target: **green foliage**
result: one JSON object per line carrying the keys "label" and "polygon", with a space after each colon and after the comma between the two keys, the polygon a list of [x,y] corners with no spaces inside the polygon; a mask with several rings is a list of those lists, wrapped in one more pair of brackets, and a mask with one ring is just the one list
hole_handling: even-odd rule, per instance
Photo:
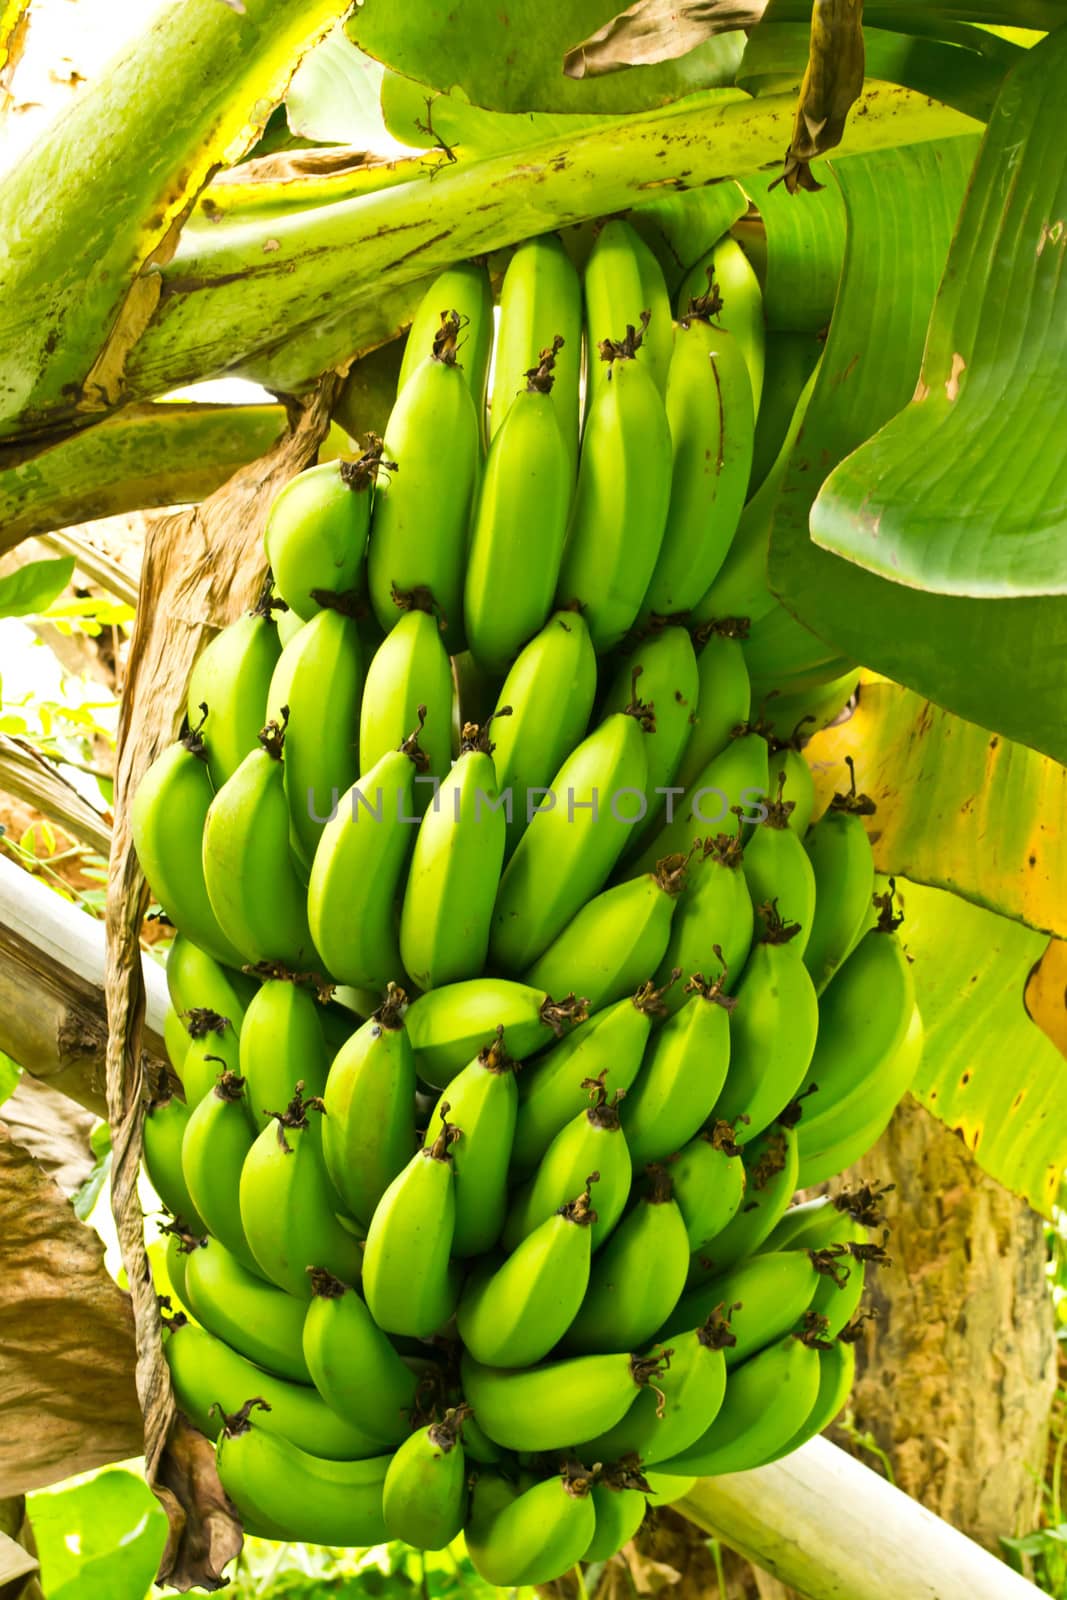
{"label": "green foliage", "polygon": [[74,558],[64,557],[31,562],[0,578],[0,618],[38,615],[45,611],[70,583],[74,567]]}
{"label": "green foliage", "polygon": [[[255,1538],[246,1540],[229,1592],[235,1600],[315,1600],[325,1596],[346,1600],[488,1600],[498,1592],[478,1576],[466,1555],[462,1539],[444,1551],[421,1554],[396,1541],[364,1551],[339,1551],[300,1545],[278,1545]],[[514,1590],[511,1600],[531,1600],[533,1589]]]}
{"label": "green foliage", "polygon": [[166,1541],[166,1515],[142,1478],[129,1471],[112,1468],[66,1486],[29,1495],[28,1506],[41,1565],[42,1585],[50,1600],[138,1600],[148,1592]]}
{"label": "green foliage", "polygon": [[23,1069],[4,1052],[0,1050],[0,1106],[7,1100],[16,1087]]}
{"label": "green foliage", "polygon": [[112,1143],[110,1127],[106,1121],[98,1121],[90,1135],[90,1146],[94,1159],[93,1168],[73,1196],[72,1203],[76,1214],[82,1222],[88,1220],[110,1175]]}

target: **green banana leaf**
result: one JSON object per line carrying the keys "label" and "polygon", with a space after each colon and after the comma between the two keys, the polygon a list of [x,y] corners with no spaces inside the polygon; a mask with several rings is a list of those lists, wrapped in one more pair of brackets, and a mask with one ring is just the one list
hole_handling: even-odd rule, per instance
{"label": "green banana leaf", "polygon": [[1051,1217],[1067,1158],[1067,1072],[1062,1054],[1028,1015],[1024,1002],[1028,976],[1044,953],[1047,941],[1041,934],[975,906],[944,891],[898,880],[898,896],[905,918],[901,933],[913,964],[917,1000],[926,1030],[924,1053],[912,1093],[947,1126],[958,1131],[982,1169],[1029,1202],[1041,1214]]}
{"label": "green banana leaf", "polygon": [[816,544],[896,583],[938,593],[987,598],[1067,594],[1067,478],[1062,444],[1067,436],[1067,278],[1062,270],[1067,244],[1067,145],[1062,107],[1067,89],[1067,28],[1060,28],[1024,55],[1002,89],[982,146],[933,310],[919,380],[910,404],[842,465],[824,485],[812,511],[811,533]]}
{"label": "green banana leaf", "polygon": [[961,140],[830,162],[845,199],[848,239],[841,287],[808,419],[775,513],[768,567],[771,589],[811,635],[806,641],[799,626],[792,644],[809,671],[831,673],[833,658],[858,660],[967,720],[1055,757],[1067,761],[1067,685],[1060,665],[1067,650],[1067,607],[1057,598],[981,601],[928,594],[885,580],[815,546],[807,531],[810,507],[824,475],[904,406],[914,391],[929,316],[946,258],[974,147],[973,141]]}
{"label": "green banana leaf", "polygon": [[[391,149],[393,142],[382,116],[381,91],[385,68],[362,52],[351,41],[341,23],[304,57],[293,75],[285,97],[286,117],[291,134],[323,144],[340,143],[380,153]],[[421,146],[422,140],[409,141]]]}
{"label": "green banana leaf", "polygon": [[744,180],[743,188],[761,214],[766,253],[763,284],[765,318],[769,329],[802,332],[818,332],[826,327],[833,311],[845,248],[845,215],[840,193],[821,161],[812,166],[814,176],[825,185],[819,192],[806,194],[801,203],[770,175],[754,175]]}

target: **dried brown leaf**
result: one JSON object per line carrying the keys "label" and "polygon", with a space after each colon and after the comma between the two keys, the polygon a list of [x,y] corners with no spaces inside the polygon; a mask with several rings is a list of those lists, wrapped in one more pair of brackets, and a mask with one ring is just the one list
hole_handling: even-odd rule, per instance
{"label": "dried brown leaf", "polygon": [[563,66],[565,75],[577,79],[606,75],[632,66],[649,65],[682,57],[713,36],[754,26],[761,20],[768,0],[675,0],[639,0],[566,53]]}
{"label": "dried brown leaf", "polygon": [[812,175],[810,163],[841,143],[848,114],[864,87],[865,55],[862,25],[863,0],[814,0],[808,61],[800,93],[792,138],[781,179],[791,194],[800,189],[812,191],[822,188]]}
{"label": "dried brown leaf", "polygon": [[53,1179],[65,1196],[70,1197],[89,1176],[95,1162],[88,1140],[97,1118],[65,1095],[25,1073],[13,1092],[3,1104],[2,1117],[12,1139],[31,1155],[45,1174]]}

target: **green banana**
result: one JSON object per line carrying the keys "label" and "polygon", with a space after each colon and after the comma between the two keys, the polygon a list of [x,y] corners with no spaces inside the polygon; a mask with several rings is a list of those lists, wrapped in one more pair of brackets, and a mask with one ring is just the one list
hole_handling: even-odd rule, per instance
{"label": "green banana", "polygon": [[163,1031],[164,1043],[168,1060],[175,1075],[181,1082],[183,1078],[183,1066],[190,1043],[190,1036],[182,1017],[173,1005],[169,1003],[165,1013]]}
{"label": "green banana", "polygon": [[557,355],[566,342],[558,332],[525,373],[525,387],[512,401],[505,420],[493,437],[473,519],[464,590],[464,619],[470,651],[484,671],[502,675],[528,640],[543,626],[551,610],[565,540],[574,482],[573,458],[552,399]]}
{"label": "green banana", "polygon": [[636,1169],[680,1151],[706,1121],[731,1071],[731,1014],[735,1002],[724,994],[721,979],[710,984],[697,972],[685,986],[690,999],[652,1035],[641,1070],[621,1110],[622,1128]]}
{"label": "green banana", "polygon": [[283,609],[279,608],[279,613],[275,621],[275,625],[280,644],[283,650],[291,641],[304,625],[303,619],[294,611],[286,605]]}
{"label": "green banana", "polygon": [[715,1312],[724,1309],[729,1319],[730,1341],[723,1346],[726,1368],[730,1371],[761,1349],[773,1343],[802,1321],[820,1282],[820,1268],[806,1250],[761,1253],[684,1294],[657,1336],[666,1341],[700,1325]]}
{"label": "green banana", "polygon": [[153,1269],[153,1280],[161,1292],[159,1298],[161,1308],[165,1310],[170,1306],[173,1310],[173,1297],[177,1297],[180,1308],[189,1311],[187,1292],[188,1266],[192,1255],[208,1244],[207,1238],[198,1238],[183,1231],[180,1221],[172,1221],[164,1226],[161,1231],[166,1234],[165,1271],[169,1293],[162,1287],[157,1265],[149,1259]]}
{"label": "green banana", "polygon": [[383,757],[342,797],[337,814],[326,824],[313,862],[307,894],[308,919],[318,954],[330,975],[341,983],[380,991],[400,976],[401,961],[396,928],[395,904],[399,894],[418,819],[412,808],[416,773],[424,771],[426,761],[416,731]]}
{"label": "green banana", "polygon": [[653,1020],[664,1011],[663,992],[646,982],[630,997],[601,1010],[529,1064],[519,1079],[519,1109],[512,1155],[512,1170],[522,1176],[533,1170],[557,1134],[583,1107],[588,1082],[602,1080],[606,1092],[628,1091],[639,1073]]}
{"label": "green banana", "polygon": [[580,742],[586,732],[596,690],[596,658],[585,621],[577,611],[557,611],[518,656],[501,689],[496,708],[510,707],[511,716],[494,728],[494,761],[499,791],[511,793],[512,805],[506,832],[506,856],[510,856],[534,813],[530,802],[539,803],[567,754]]}
{"label": "green banana", "polygon": [[259,1264],[250,1249],[240,1220],[239,1189],[243,1165],[256,1137],[247,1105],[244,1078],[225,1070],[211,1092],[205,1095],[191,1113],[182,1143],[182,1167],[189,1192],[209,1231],[249,1271],[262,1274]]}
{"label": "green banana", "polygon": [[373,488],[379,471],[388,466],[382,459],[382,441],[371,433],[364,451],[355,459],[326,461],[300,472],[285,484],[271,504],[264,532],[265,551],[276,589],[295,617],[306,623],[328,602],[322,596],[340,595],[355,596],[363,591],[363,563],[368,541]]}
{"label": "green banana", "polygon": [[323,1400],[339,1417],[388,1444],[398,1443],[408,1432],[418,1386],[417,1374],[406,1364],[373,1319],[360,1295],[328,1272],[316,1267],[309,1275],[313,1296],[303,1321],[302,1350],[309,1374]]}
{"label": "green banana", "polygon": [[826,1349],[818,1348],[819,1370],[819,1382],[815,1402],[807,1417],[785,1444],[760,1463],[765,1464],[786,1456],[827,1428],[844,1408],[852,1388],[855,1372],[855,1346],[837,1338]]}
{"label": "green banana", "polygon": [[131,809],[133,841],[140,865],[156,899],[173,924],[219,961],[240,966],[243,957],[221,929],[211,907],[204,878],[201,851],[203,828],[214,793],[208,771],[202,721],[195,727],[187,726],[181,739],[163,751],[140,780]]}
{"label": "green banana", "polygon": [[[735,731],[726,747],[713,758],[675,804],[667,806],[667,820],[633,864],[634,872],[649,870],[664,854],[689,854],[698,838],[707,837],[713,828],[727,823],[730,814],[740,808],[742,825],[751,826],[758,818],[746,815],[751,809],[762,815],[768,793],[768,745],[761,732],[742,724]],[[680,792],[675,787],[669,798]]]}
{"label": "green banana", "polygon": [[623,1460],[636,1455],[642,1464],[663,1461],[691,1445],[712,1423],[722,1403],[727,1381],[724,1353],[732,1337],[728,1323],[716,1309],[702,1325],[673,1340],[667,1366],[657,1379],[655,1388],[644,1389],[616,1427],[577,1447],[578,1457],[587,1462]]}
{"label": "green banana", "polygon": [[186,1256],[184,1300],[198,1323],[250,1361],[278,1377],[308,1385],[313,1380],[302,1350],[305,1304],[250,1272],[216,1238],[208,1239]]}
{"label": "green banana", "polygon": [[627,852],[633,852],[643,840],[657,831],[667,786],[672,784],[691,731],[691,718],[696,710],[699,684],[696,658],[691,639],[684,627],[664,627],[638,643],[635,649],[620,663],[601,711],[603,715],[624,710],[638,698],[638,679],[641,697],[654,712],[654,724],[649,730],[645,746],[648,770],[646,779],[647,815],[636,824]]}
{"label": "green banana", "polygon": [[[459,1259],[479,1255],[493,1247],[502,1229],[507,1208],[508,1171],[517,1114],[516,1062],[507,1053],[501,1027],[494,1041],[452,1080],[448,1088],[447,1108],[463,1131],[452,1157],[454,1172],[455,1218],[451,1253]],[[424,1137],[429,1145],[445,1130],[445,1102],[440,1102],[431,1115]]]}
{"label": "green banana", "polygon": [[581,1308],[563,1338],[564,1347],[574,1351],[605,1352],[638,1348],[650,1339],[676,1306],[684,1288],[690,1255],[686,1228],[666,1169],[652,1164],[636,1204],[622,1220],[592,1264],[589,1285]]}
{"label": "green banana", "polygon": [[881,1227],[885,1220],[882,1202],[891,1189],[877,1184],[863,1184],[857,1190],[845,1189],[790,1206],[761,1247],[769,1250],[792,1249],[823,1249],[863,1235],[863,1231]]}
{"label": "green banana", "polygon": [[241,1169],[239,1189],[240,1220],[252,1255],[265,1277],[304,1301],[311,1297],[308,1268],[321,1265],[348,1284],[359,1283],[362,1260],[359,1242],[335,1215],[336,1199],[323,1162],[320,1127],[308,1115],[322,1116],[322,1100],[303,1097],[300,1082],[286,1110],[273,1113],[272,1123],[257,1135]]}
{"label": "green banana", "polygon": [[450,663],[437,621],[426,611],[415,606],[404,614],[374,653],[367,670],[359,727],[359,771],[367,775],[385,755],[396,750],[419,719],[421,706],[425,708],[420,740],[426,759],[421,782],[416,785],[417,809],[421,814],[429,800],[433,779],[445,779],[451,767],[454,687]]}
{"label": "green banana", "polygon": [[[792,805],[788,820],[788,827],[803,841],[807,833],[815,803],[814,776],[803,754],[803,746],[796,742],[783,745],[776,742],[771,745],[770,769],[782,778]],[[799,737],[794,732],[794,741]]]}
{"label": "green banana", "polygon": [[551,396],[568,452],[571,483],[577,473],[582,335],[582,293],[579,277],[557,234],[547,234],[519,243],[506,269],[501,287],[499,320],[494,351],[494,378],[490,409],[490,436],[497,435],[529,369],[536,365],[540,353],[557,335],[562,336],[567,353],[560,365]]}
{"label": "green banana", "polygon": [[428,1339],[451,1317],[459,1300],[460,1276],[450,1259],[455,1225],[456,1205],[451,1145],[464,1134],[446,1121],[447,1103],[440,1106],[441,1123],[438,1135],[415,1154],[382,1195],[370,1223],[363,1258],[363,1284],[367,1305],[377,1325],[389,1333]]}
{"label": "green banana", "polygon": [[224,932],[250,963],[278,961],[299,970],[315,957],[308,926],[305,891],[289,853],[289,809],[285,793],[283,767],[284,727],[272,722],[260,731],[259,743],[216,794],[207,813],[203,837],[203,868],[212,908]]}
{"label": "green banana", "polygon": [[190,1115],[189,1107],[172,1093],[164,1082],[159,1093],[146,1108],[143,1125],[143,1161],[148,1178],[163,1204],[175,1219],[193,1236],[202,1237],[207,1231],[207,1226],[197,1210],[188,1189],[182,1168],[181,1149]]}
{"label": "green banana", "polygon": [[915,1006],[904,1038],[895,1054],[887,1060],[875,1084],[869,1085],[865,1101],[858,1104],[844,1103],[819,1122],[807,1145],[801,1145],[797,1184],[814,1184],[843,1170],[854,1163],[875,1144],[887,1127],[899,1101],[912,1083],[922,1056],[924,1033],[921,1015]]}
{"label": "green banana", "polygon": [[641,286],[641,305],[649,311],[650,316],[646,340],[649,372],[662,395],[667,391],[671,361],[675,343],[675,328],[670,297],[663,270],[655,253],[635,229],[633,233],[632,246],[636,256]]}
{"label": "green banana", "polygon": [[660,1472],[708,1476],[746,1470],[772,1457],[795,1435],[815,1406],[820,1380],[819,1352],[791,1335],[759,1352],[730,1374],[722,1407],[711,1426],[693,1445],[659,1466]]}
{"label": "green banana", "polygon": [[566,1469],[559,1476],[533,1484],[491,1515],[472,1520],[467,1549],[477,1572],[486,1582],[502,1587],[550,1583],[574,1567],[587,1550],[595,1535],[596,1519],[589,1476]]}
{"label": "green banana", "polygon": [[552,991],[568,985],[582,995],[592,1012],[599,1012],[628,996],[662,963],[670,936],[672,918],[687,880],[685,857],[670,856],[660,860],[652,871],[603,891],[584,904],[572,920],[527,971],[522,981]]}
{"label": "green banana", "polygon": [[297,1081],[301,1081],[308,1096],[319,1096],[325,1091],[330,1058],[323,1030],[323,1011],[312,991],[294,976],[267,977],[247,1007],[239,1038],[239,1069],[247,1084],[246,1104],[255,1128],[262,1131],[272,1119],[271,1107],[286,1104],[292,1098]]}
{"label": "green banana", "polygon": [[[645,298],[639,235],[624,219],[611,218],[598,227],[584,270],[583,287],[588,357],[587,384],[587,408],[609,383],[608,370],[598,358],[603,343],[611,344],[611,336],[620,323],[631,322],[636,326],[642,313],[647,311],[650,321],[653,308]],[[636,358],[653,382],[654,356],[659,352],[650,343],[637,351]],[[665,320],[670,324],[670,308],[668,303]]]}
{"label": "green banana", "polygon": [[356,747],[363,679],[362,648],[355,620],[328,605],[306,624],[281,654],[272,677],[267,700],[267,719],[286,726],[284,778],[295,851],[305,868],[310,866],[324,825],[338,801],[360,774]]}
{"label": "green banana", "polygon": [[576,491],[556,591],[557,605],[580,604],[598,654],[617,646],[637,619],[661,546],[670,497],[671,477],[671,437],[664,403],[647,368],[638,361],[648,320],[643,315],[640,332],[630,324],[622,340],[603,342],[600,361],[607,372],[593,396],[583,436]]}
{"label": "green banana", "polygon": [[186,1102],[191,1111],[209,1094],[223,1072],[236,1072],[239,1064],[239,1037],[227,1017],[196,1007],[186,1015],[189,1040],[183,1063],[182,1080]]}
{"label": "green banana", "polygon": [[795,1128],[775,1124],[744,1147],[741,1156],[745,1174],[745,1201],[723,1230],[710,1238],[694,1257],[692,1277],[698,1282],[723,1271],[757,1251],[785,1213],[798,1182],[798,1140]]}
{"label": "green banana", "polygon": [[495,1038],[498,1027],[503,1027],[509,1050],[516,1060],[524,1060],[554,1038],[560,1038],[566,1025],[585,1021],[586,1007],[572,994],[558,1002],[542,990],[506,979],[483,977],[450,984],[421,995],[409,1008],[405,1020],[414,1051],[417,1075],[426,1084],[439,1090],[447,1088],[458,1072]]}
{"label": "green banana", "polygon": [[617,1089],[609,1102],[605,1085],[606,1069],[595,1078],[586,1080],[582,1087],[589,1089],[591,1105],[567,1122],[550,1143],[533,1176],[513,1192],[502,1236],[504,1248],[510,1251],[581,1188],[587,1173],[598,1172],[597,1217],[592,1226],[591,1245],[594,1252],[602,1245],[622,1215],[629,1193],[633,1163],[621,1129],[618,1103],[624,1092]]}
{"label": "green banana", "polygon": [[590,1190],[600,1174],[592,1173],[582,1194],[563,1206],[525,1237],[499,1267],[487,1262],[467,1280],[457,1311],[457,1327],[464,1346],[476,1360],[486,1366],[527,1367],[543,1359],[565,1334],[581,1306],[589,1278],[593,1224],[597,1215],[590,1202]]}
{"label": "green banana", "polygon": [[[818,1252],[812,1255],[822,1274],[807,1314],[812,1326],[824,1342],[836,1339],[852,1320],[859,1308],[865,1287],[867,1251],[873,1249],[876,1265],[886,1260],[882,1246],[867,1246],[863,1231],[853,1224],[849,1237],[831,1249],[828,1257]],[[860,1253],[854,1256],[850,1247],[854,1244],[860,1245]]]}
{"label": "green banana", "polygon": [[701,1129],[672,1159],[670,1169],[676,1199],[685,1223],[691,1252],[699,1251],[728,1225],[740,1209],[745,1196],[746,1176],[740,1149],[734,1139],[734,1129],[721,1120]]}
{"label": "green banana", "polygon": [[412,1433],[397,1449],[386,1472],[383,1500],[384,1521],[388,1535],[421,1550],[439,1550],[448,1546],[461,1533],[467,1506],[466,1460],[460,1433],[466,1406],[447,1410],[441,1420]]}
{"label": "green banana", "polygon": [[735,728],[748,723],[751,707],[751,690],[741,642],[746,625],[736,618],[705,624],[697,633],[697,686],[695,710],[691,716],[688,739],[675,776],[675,782],[685,790],[697,779],[712,759],[725,749]]}
{"label": "green banana", "polygon": [[459,758],[440,786],[417,831],[400,913],[399,946],[404,969],[423,991],[476,976],[484,970],[492,916],[504,859],[506,818],[497,789],[490,733],[495,717],[482,729],[473,724],[464,725]]}
{"label": "green banana", "polygon": [[777,780],[776,798],[766,808],[766,815],[752,833],[744,850],[743,869],[753,906],[762,906],[772,901],[781,906],[797,929],[790,946],[802,960],[806,948],[815,911],[816,889],[813,869],[800,837],[792,827],[793,801],[784,799],[787,773],[781,769],[779,755],[771,755],[772,778]]}
{"label": "green banana", "polygon": [[323,1095],[325,1112],[322,1128],[323,1157],[332,1182],[351,1216],[368,1225],[382,1194],[412,1158],[416,1147],[414,1112],[416,1084],[414,1054],[404,1020],[406,994],[391,983],[380,1008],[343,1044],[331,1066]]}
{"label": "green banana", "polygon": [[759,413],[763,394],[765,361],[765,329],[762,294],[757,276],[744,252],[733,238],[727,234],[715,244],[709,254],[693,266],[683,283],[679,295],[678,305],[684,310],[692,299],[708,296],[712,302],[711,312],[717,324],[730,333],[740,346],[749,375],[754,413]]}
{"label": "green banana", "polygon": [[768,725],[775,747],[784,746],[802,750],[814,735],[835,721],[847,705],[859,681],[861,669],[853,667],[837,678],[806,684],[802,681],[785,693],[777,692],[765,698],[761,710],[761,719]]}
{"label": "green banana", "polygon": [[401,391],[426,357],[440,328],[442,315],[453,311],[458,315],[460,326],[461,372],[469,388],[479,418],[484,414],[491,345],[493,341],[493,295],[489,274],[484,261],[461,261],[444,270],[434,281],[420,302],[409,329],[397,381],[397,392]]}
{"label": "green banana", "polygon": [[288,1441],[306,1451],[313,1446],[318,1455],[340,1463],[372,1456],[381,1446],[363,1430],[338,1417],[311,1387],[274,1376],[254,1364],[204,1329],[175,1317],[164,1334],[164,1349],[178,1406],[207,1438],[216,1439],[223,1423],[218,1412],[233,1413],[254,1393],[272,1408],[260,1418],[263,1432]]}
{"label": "green banana", "polygon": [[742,347],[733,336],[712,322],[707,295],[691,301],[675,338],[666,391],[666,408],[673,449],[671,493],[662,545],[641,608],[640,616],[672,616],[688,612],[706,593],[727,556],[745,502],[752,461],[755,421],[752,389]]}
{"label": "green banana", "polygon": [[820,1030],[819,1007],[810,978],[793,941],[799,925],[783,922],[773,901],[759,908],[763,927],[737,987],[737,1008],[731,1022],[730,1071],[714,1109],[714,1117],[734,1124],[737,1142],[743,1145],[765,1130],[794,1098],[804,1082]]}
{"label": "green banana", "polygon": [[[602,888],[627,841],[634,792],[643,803],[648,768],[644,745],[651,712],[637,701],[624,712],[611,714],[567,758],[553,780],[547,809],[543,804],[532,819],[503,873],[494,910],[489,948],[492,964],[507,973],[522,973],[549,947],[589,898]],[[651,869],[668,850],[659,852],[647,866]]]}
{"label": "green banana", "polygon": [[648,1503],[642,1488],[629,1486],[632,1479],[623,1468],[616,1467],[605,1472],[593,1485],[591,1492],[595,1515],[595,1533],[582,1558],[586,1563],[607,1561],[635,1536],[647,1513]]}
{"label": "green banana", "polygon": [[650,1508],[654,1510],[662,1506],[673,1504],[682,1499],[691,1492],[697,1481],[695,1476],[673,1475],[650,1469],[642,1473],[650,1491],[648,1498]]}
{"label": "green banana", "polygon": [[816,989],[820,994],[858,943],[871,905],[874,882],[874,860],[863,817],[874,814],[875,804],[865,795],[856,793],[854,766],[849,758],[851,785],[849,794],[835,794],[827,810],[804,842],[813,870],[816,889],[815,913],[804,958]]}
{"label": "green banana", "polygon": [[187,1022],[188,1014],[200,1010],[213,1012],[229,1020],[239,1033],[246,1007],[259,987],[256,979],[219,963],[190,940],[179,933],[175,938],[167,955],[166,974],[169,995],[172,1004],[183,1020]]}
{"label": "green banana", "polygon": [[[368,558],[368,586],[376,618],[386,633],[397,623],[413,592],[426,594],[441,623],[450,655],[463,648],[462,597],[469,514],[479,466],[481,426],[471,392],[458,363],[463,330],[460,316],[453,309],[443,314],[424,356],[399,392],[385,429],[384,451],[398,465],[376,486]],[[447,455],[441,455],[440,440],[448,440]]]}
{"label": "green banana", "polygon": [[220,631],[197,658],[190,676],[187,695],[187,721],[190,728],[200,725],[212,783],[217,791],[235,773],[248,754],[256,750],[259,732],[262,727],[270,681],[282,647],[270,615],[269,592],[256,607]]}
{"label": "green banana", "polygon": [[347,1547],[376,1545],[387,1538],[382,1506],[383,1486],[391,1455],[380,1455],[361,1460],[327,1460],[267,1431],[266,1424],[272,1413],[258,1409],[254,1427],[248,1417],[252,1409],[262,1407],[262,1401],[250,1400],[225,1419],[217,1451],[217,1465],[220,1482],[241,1517],[246,1530],[282,1541]]}
{"label": "green banana", "polygon": [[568,1449],[575,1437],[591,1438],[612,1428],[622,1419],[645,1386],[656,1386],[666,1363],[663,1357],[641,1357],[624,1353],[581,1355],[525,1369],[506,1370],[484,1366],[465,1351],[461,1360],[461,1379],[464,1393],[481,1427],[494,1442],[508,1449],[527,1452]]}
{"label": "green banana", "polygon": [[[690,973],[709,969],[713,958],[721,960],[723,986],[728,989],[743,969],[748,958],[754,927],[754,913],[743,868],[742,826],[740,822],[736,836],[722,834],[707,838],[698,845],[699,853],[692,864],[672,922],[666,950],[655,978],[662,984],[673,970]],[[686,1003],[685,986],[677,985],[664,996],[668,1011],[674,1013]]]}
{"label": "green banana", "polygon": [[752,615],[749,633],[742,644],[755,699],[765,699],[771,692],[783,691],[794,697],[806,692],[814,697],[855,669],[855,663],[847,657],[835,653],[798,621],[787,608],[775,602],[760,615]]}

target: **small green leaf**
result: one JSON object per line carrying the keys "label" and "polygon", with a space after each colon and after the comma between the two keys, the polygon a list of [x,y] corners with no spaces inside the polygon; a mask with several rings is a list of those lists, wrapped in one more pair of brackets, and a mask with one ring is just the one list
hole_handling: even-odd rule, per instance
{"label": "small green leaf", "polygon": [[28,1510],[34,1531],[41,1567],[42,1585],[50,1600],[139,1600],[149,1592],[166,1539],[167,1521],[164,1511],[143,1480],[126,1470],[108,1469],[70,1487],[38,1492],[28,1497]]}
{"label": "small green leaf", "polygon": [[75,563],[72,556],[31,562],[0,578],[0,617],[11,617],[41,614],[58,597],[71,581]]}
{"label": "small green leaf", "polygon": [[4,1052],[0,1050],[0,1104],[6,1101],[17,1086],[23,1069]]}

